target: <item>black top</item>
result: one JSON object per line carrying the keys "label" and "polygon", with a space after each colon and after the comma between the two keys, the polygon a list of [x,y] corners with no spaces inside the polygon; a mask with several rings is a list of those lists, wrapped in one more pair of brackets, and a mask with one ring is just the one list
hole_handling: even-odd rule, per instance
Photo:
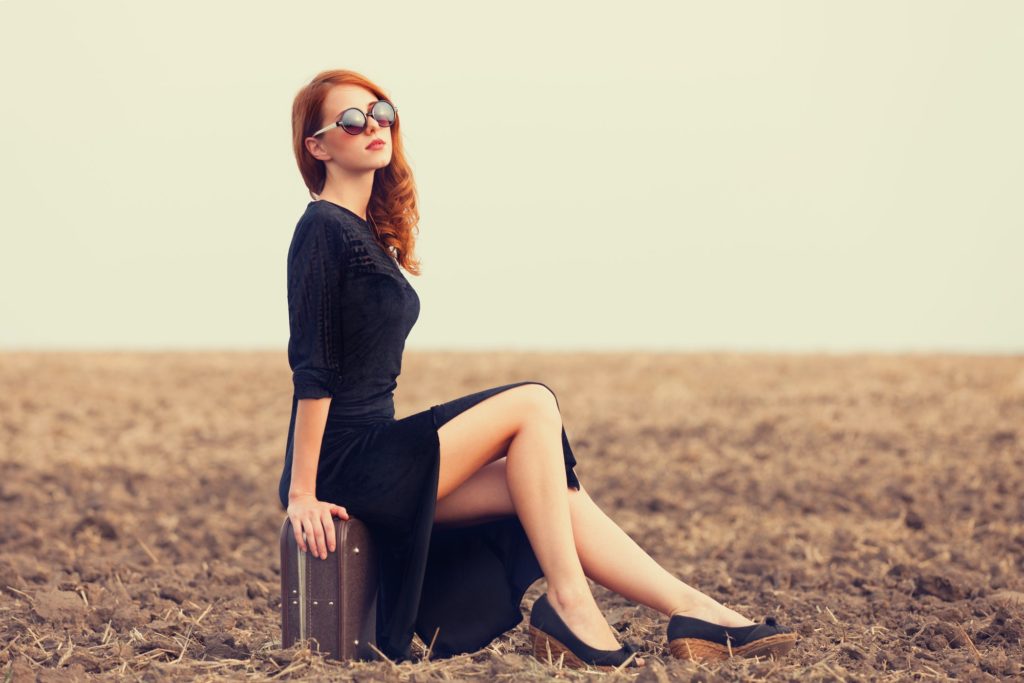
{"label": "black top", "polygon": [[372,225],[348,209],[325,200],[311,201],[296,227],[287,256],[287,291],[290,331],[288,358],[292,372],[295,399],[333,397],[329,409],[333,423],[360,425],[394,418],[393,394],[397,384],[406,339],[420,312],[419,298],[402,273],[395,259],[376,240]]}
{"label": "black top", "polygon": [[285,507],[291,483],[294,434],[299,399],[331,397],[317,474],[328,464],[323,456],[332,435],[393,420],[395,413],[393,396],[401,369],[405,341],[421,310],[418,296],[401,272],[395,259],[375,240],[372,225],[348,209],[325,200],[310,201],[294,232],[287,256],[287,293],[290,334],[287,352],[294,390],[279,494]]}

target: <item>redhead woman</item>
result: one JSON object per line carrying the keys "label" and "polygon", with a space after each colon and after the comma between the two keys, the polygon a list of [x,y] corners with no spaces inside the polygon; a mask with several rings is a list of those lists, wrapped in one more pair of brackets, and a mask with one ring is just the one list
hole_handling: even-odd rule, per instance
{"label": "redhead woman", "polygon": [[311,198],[295,227],[287,256],[288,354],[294,390],[279,497],[291,521],[300,548],[321,559],[334,550],[334,517],[356,516],[368,525],[383,548],[378,598],[377,647],[396,662],[410,659],[412,635],[418,633],[436,659],[478,650],[522,622],[521,600],[534,581],[545,577],[548,590],[531,607],[529,629],[535,656],[564,655],[567,666],[643,667],[638,646],[618,640],[591,593],[587,578],[669,617],[666,635],[670,654],[695,659],[740,655],[779,655],[792,648],[796,635],[770,618],[757,624],[691,587],[660,566],[597,506],[574,473],[575,459],[554,391],[541,381],[525,380],[484,389],[396,420],[393,400],[406,339],[421,312],[418,295],[403,273],[420,274],[414,250],[418,218],[414,177],[404,154],[398,105],[380,87],[353,71],[333,70],[320,73],[295,96],[292,115],[294,155]]}

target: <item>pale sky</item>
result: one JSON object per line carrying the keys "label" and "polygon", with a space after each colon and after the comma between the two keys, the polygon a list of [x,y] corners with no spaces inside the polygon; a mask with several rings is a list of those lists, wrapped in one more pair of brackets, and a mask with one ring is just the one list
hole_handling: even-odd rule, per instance
{"label": "pale sky", "polygon": [[406,349],[864,351],[1024,352],[1024,93],[1024,2],[515,2],[276,3],[0,0],[0,187],[0,349],[284,349],[287,342],[286,252],[296,222],[309,200],[290,148],[290,110],[295,92],[323,68],[353,68],[381,85],[398,108],[419,194],[422,277],[407,276],[421,298],[421,312]]}

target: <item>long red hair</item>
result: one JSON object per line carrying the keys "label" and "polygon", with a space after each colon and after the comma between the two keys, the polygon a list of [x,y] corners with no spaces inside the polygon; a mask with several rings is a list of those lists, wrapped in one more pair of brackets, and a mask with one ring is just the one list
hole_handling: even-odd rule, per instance
{"label": "long red hair", "polygon": [[[396,118],[395,123],[390,127],[392,150],[392,157],[388,166],[376,170],[373,187],[367,209],[367,219],[375,228],[378,240],[403,268],[415,275],[420,275],[420,262],[414,254],[419,217],[414,179],[403,149],[400,119]],[[361,86],[372,92],[376,98],[391,100],[382,89],[361,74],[348,70],[334,69],[320,72],[295,95],[292,113],[293,149],[300,172],[312,198],[316,199],[323,189],[326,179],[326,166],[323,162],[310,155],[303,141],[320,128],[323,104],[330,89],[337,85],[347,84]]]}

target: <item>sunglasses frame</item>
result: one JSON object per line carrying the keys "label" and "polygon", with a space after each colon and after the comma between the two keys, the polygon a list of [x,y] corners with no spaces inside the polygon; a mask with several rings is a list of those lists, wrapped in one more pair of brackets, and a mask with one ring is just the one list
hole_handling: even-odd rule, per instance
{"label": "sunglasses frame", "polygon": [[[398,115],[397,108],[393,103],[385,99],[381,99],[374,102],[370,105],[368,110],[364,112],[360,109],[355,107],[349,108],[343,111],[339,116],[338,120],[324,127],[312,134],[312,138],[318,136],[336,127],[340,127],[347,133],[351,135],[359,135],[365,132],[367,126],[370,118],[372,118],[372,112],[375,107],[382,102],[387,104],[391,107],[395,114],[395,122],[397,122]],[[342,122],[347,111],[355,111],[363,116],[363,123],[361,129],[357,132],[352,132],[342,126]],[[390,127],[395,124],[393,121],[390,125],[381,127]]]}

